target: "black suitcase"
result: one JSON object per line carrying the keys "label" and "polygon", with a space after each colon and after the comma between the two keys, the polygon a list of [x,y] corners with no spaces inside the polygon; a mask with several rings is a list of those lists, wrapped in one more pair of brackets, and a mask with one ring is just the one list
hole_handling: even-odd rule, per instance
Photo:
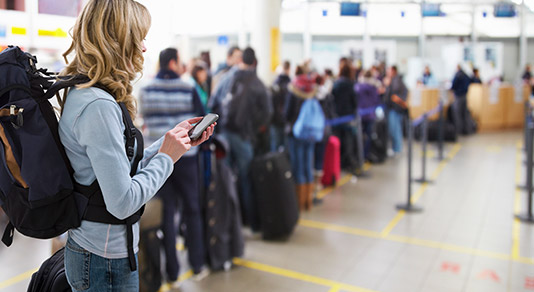
{"label": "black suitcase", "polygon": [[[445,142],[457,142],[457,133],[456,129],[454,125],[448,122],[444,122],[443,127],[443,138]],[[439,121],[431,121],[428,123],[427,136],[427,141],[432,142],[439,140]],[[421,125],[416,126],[414,132],[414,138],[417,140],[422,140],[422,123]]]}
{"label": "black suitcase", "polygon": [[43,263],[37,272],[33,274],[27,291],[30,292],[68,292],[72,291],[68,283],[65,272],[64,263],[64,246]]}
{"label": "black suitcase", "polygon": [[297,223],[299,216],[299,212],[291,167],[287,154],[283,152],[271,152],[254,159],[251,164],[251,175],[254,193],[257,201],[262,233],[264,239],[283,239],[289,236],[293,231]]}
{"label": "black suitcase", "polygon": [[371,138],[371,145],[368,156],[368,160],[372,163],[381,163],[385,161],[387,157],[387,152],[388,134],[389,136],[387,125],[387,121],[384,119],[380,120],[377,120],[374,125],[374,129],[373,134]]}

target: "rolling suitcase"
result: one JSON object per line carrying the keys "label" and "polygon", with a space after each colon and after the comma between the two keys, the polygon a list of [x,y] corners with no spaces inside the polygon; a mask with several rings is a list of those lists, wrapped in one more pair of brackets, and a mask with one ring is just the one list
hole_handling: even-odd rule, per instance
{"label": "rolling suitcase", "polygon": [[271,152],[254,159],[251,164],[251,175],[254,193],[257,201],[262,233],[264,239],[279,239],[284,238],[290,235],[297,223],[299,216],[299,210],[295,190],[295,186],[292,175],[290,163],[286,153],[282,152]]}
{"label": "rolling suitcase", "polygon": [[330,186],[335,185],[337,181],[339,181],[341,171],[340,160],[340,141],[338,137],[332,135],[329,138],[327,143],[323,165],[323,174],[321,182],[324,186]]}

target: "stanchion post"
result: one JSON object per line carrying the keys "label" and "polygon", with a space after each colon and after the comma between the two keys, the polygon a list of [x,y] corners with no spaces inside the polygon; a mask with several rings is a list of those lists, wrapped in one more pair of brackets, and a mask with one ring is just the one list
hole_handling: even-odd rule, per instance
{"label": "stanchion post", "polygon": [[365,160],[364,153],[363,132],[363,126],[361,117],[359,113],[356,114],[357,128],[356,136],[357,140],[358,156],[358,166],[357,173],[358,177],[368,177],[369,175],[364,169],[364,158]]}
{"label": "stanchion post", "polygon": [[413,126],[411,120],[412,119],[408,119],[408,182],[407,186],[408,196],[406,204],[396,204],[396,208],[400,210],[404,210],[408,212],[419,212],[423,209],[412,204],[412,197],[411,199],[412,192],[411,188],[412,178],[412,147],[414,138],[413,137]]}
{"label": "stanchion post", "polygon": [[533,170],[531,166],[533,162],[533,148],[534,126],[534,122],[529,121],[528,125],[526,146],[527,152],[526,182],[527,198],[527,214],[516,214],[515,217],[523,222],[534,223],[534,218],[532,214],[532,197],[533,179],[532,174],[533,176]]}
{"label": "stanchion post", "polygon": [[444,102],[440,101],[439,108],[439,116],[438,135],[438,160],[441,161],[444,159],[443,155],[444,141],[444,123],[445,123],[443,111],[443,103]]}
{"label": "stanchion post", "polygon": [[431,181],[427,180],[426,177],[426,165],[427,151],[428,129],[428,116],[426,112],[423,116],[422,127],[422,175],[420,179],[413,180],[416,182],[421,183],[431,183]]}

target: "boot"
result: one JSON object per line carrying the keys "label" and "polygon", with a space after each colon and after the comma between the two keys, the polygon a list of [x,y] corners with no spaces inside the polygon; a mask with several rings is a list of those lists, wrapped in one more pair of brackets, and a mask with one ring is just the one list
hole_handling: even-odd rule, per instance
{"label": "boot", "polygon": [[305,206],[305,191],[306,185],[304,184],[297,184],[296,187],[297,200],[300,212],[301,211],[303,211]]}
{"label": "boot", "polygon": [[305,202],[304,205],[305,210],[307,211],[311,210],[311,209],[313,202],[313,197],[314,185],[313,183],[309,183],[305,185],[304,202]]}

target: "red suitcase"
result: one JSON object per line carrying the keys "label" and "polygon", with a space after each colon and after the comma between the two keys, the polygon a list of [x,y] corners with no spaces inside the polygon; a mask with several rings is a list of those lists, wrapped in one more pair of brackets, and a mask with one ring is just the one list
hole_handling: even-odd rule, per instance
{"label": "red suitcase", "polygon": [[334,136],[330,136],[327,143],[323,165],[323,176],[321,182],[324,186],[328,186],[335,185],[339,179],[341,170],[340,163],[340,141],[338,137]]}

